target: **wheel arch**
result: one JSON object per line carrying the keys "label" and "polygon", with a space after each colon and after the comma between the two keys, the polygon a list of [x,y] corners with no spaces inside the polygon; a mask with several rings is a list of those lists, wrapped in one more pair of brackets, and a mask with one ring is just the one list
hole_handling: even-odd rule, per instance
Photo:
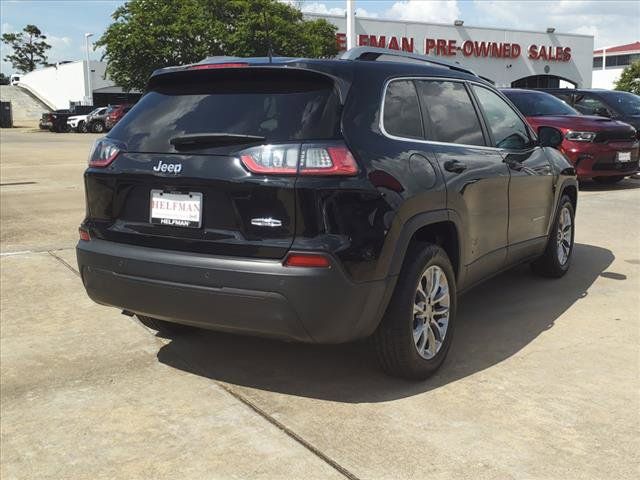
{"label": "wheel arch", "polygon": [[577,185],[570,182],[565,182],[562,187],[561,194],[560,192],[560,197],[566,194],[571,200],[575,212],[577,208],[578,189]]}
{"label": "wheel arch", "polygon": [[461,239],[459,227],[446,210],[413,216],[406,224],[400,236],[390,268],[390,275],[398,275],[411,245],[417,242],[425,242],[437,244],[443,248],[449,257],[453,267],[456,279],[460,279],[462,261],[461,256]]}

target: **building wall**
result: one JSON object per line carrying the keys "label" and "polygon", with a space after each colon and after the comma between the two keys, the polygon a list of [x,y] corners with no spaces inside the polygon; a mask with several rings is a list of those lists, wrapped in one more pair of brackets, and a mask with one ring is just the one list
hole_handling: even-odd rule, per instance
{"label": "building wall", "polygon": [[[65,109],[70,107],[70,102],[84,102],[88,88],[85,61],[77,61],[39,69],[25,74],[21,77],[20,84],[24,84],[33,91],[47,103],[58,109]],[[105,74],[106,63],[97,61],[91,61],[92,90],[115,85],[112,81],[104,78]]]}
{"label": "building wall", "polygon": [[[513,81],[532,75],[553,75],[568,79],[584,89],[592,86],[593,36],[506,30],[497,28],[486,28],[423,23],[362,18],[356,17],[356,44],[360,44],[360,35],[369,35],[384,36],[388,47],[392,37],[396,37],[398,46],[402,48],[402,37],[405,37],[405,47],[413,39],[413,52],[425,54],[427,38],[433,41],[442,40],[447,41],[447,46],[452,45],[451,55],[443,55],[441,50],[439,56],[436,48],[432,48],[429,54],[434,54],[450,61],[457,61],[473,70],[479,75],[493,80],[498,87],[510,86]],[[495,42],[499,44],[519,44],[520,54],[503,58],[488,56],[465,55],[462,49],[466,41],[470,41],[470,45],[481,47],[480,42]],[[570,48],[570,57],[569,61],[537,59],[528,58],[530,45],[536,45],[539,53],[542,46],[551,47],[555,53],[557,47]],[[341,16],[305,14],[308,18],[323,18],[338,27],[338,33],[346,34],[346,18]]]}
{"label": "building wall", "polygon": [[612,68],[610,67],[603,70],[599,69],[593,70],[593,79],[592,84],[593,88],[614,89],[616,81],[620,78],[620,76],[624,69],[624,67],[616,68]]}

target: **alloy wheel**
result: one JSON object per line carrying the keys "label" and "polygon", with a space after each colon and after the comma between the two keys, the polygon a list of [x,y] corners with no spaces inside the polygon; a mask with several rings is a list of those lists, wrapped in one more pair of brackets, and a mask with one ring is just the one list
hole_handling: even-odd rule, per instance
{"label": "alloy wheel", "polygon": [[440,350],[444,342],[448,327],[450,310],[450,297],[448,281],[443,269],[436,265],[432,265],[423,272],[417,285],[413,308],[413,339],[418,353],[427,360],[433,358]]}
{"label": "alloy wheel", "polygon": [[568,208],[565,205],[561,210],[558,223],[557,242],[557,252],[558,260],[561,265],[565,265],[569,258],[572,241],[572,223],[571,214]]}

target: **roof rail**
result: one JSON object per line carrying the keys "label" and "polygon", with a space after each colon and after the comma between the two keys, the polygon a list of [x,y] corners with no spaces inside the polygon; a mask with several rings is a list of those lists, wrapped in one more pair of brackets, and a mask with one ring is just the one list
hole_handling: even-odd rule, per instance
{"label": "roof rail", "polygon": [[403,58],[416,61],[424,62],[470,74],[474,76],[478,76],[474,71],[468,68],[464,67],[457,63],[450,62],[415,53],[376,47],[361,46],[350,49],[343,53],[339,58],[345,60],[369,60],[374,61],[380,56],[385,55]]}

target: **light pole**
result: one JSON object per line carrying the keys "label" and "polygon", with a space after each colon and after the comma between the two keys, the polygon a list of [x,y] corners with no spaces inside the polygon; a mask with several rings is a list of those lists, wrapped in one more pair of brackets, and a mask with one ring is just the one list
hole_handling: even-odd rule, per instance
{"label": "light pole", "polygon": [[347,26],[346,30],[347,49],[350,49],[356,47],[355,36],[355,0],[346,0],[346,14]]}
{"label": "light pole", "polygon": [[93,105],[93,97],[91,76],[91,72],[89,56],[89,37],[93,36],[93,33],[85,33],[85,55],[86,65],[87,83],[87,87],[88,91],[86,92],[85,99],[88,105]]}

